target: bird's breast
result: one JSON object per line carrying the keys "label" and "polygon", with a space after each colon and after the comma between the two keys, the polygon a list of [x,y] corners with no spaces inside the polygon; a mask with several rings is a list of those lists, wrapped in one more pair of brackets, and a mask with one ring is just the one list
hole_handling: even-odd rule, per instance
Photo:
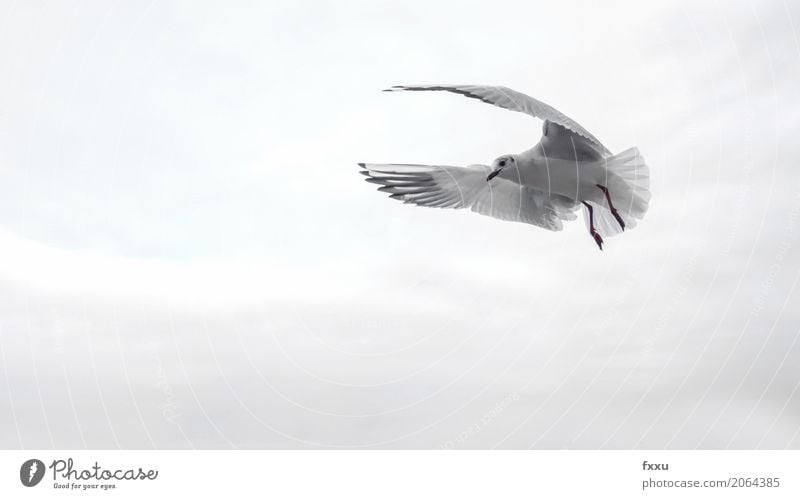
{"label": "bird's breast", "polygon": [[524,185],[547,193],[561,195],[577,201],[586,199],[593,194],[593,189],[598,181],[595,177],[597,173],[593,167],[594,162],[587,162],[554,158],[539,155],[530,157],[521,162],[519,178]]}

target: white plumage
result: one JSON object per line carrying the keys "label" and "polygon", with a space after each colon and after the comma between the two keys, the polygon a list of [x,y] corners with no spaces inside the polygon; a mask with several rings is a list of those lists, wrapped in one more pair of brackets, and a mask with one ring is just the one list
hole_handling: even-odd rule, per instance
{"label": "white plumage", "polygon": [[464,85],[433,85],[429,86],[395,86],[387,91],[445,91],[459,94],[514,111],[522,112],[544,120],[542,139],[534,147],[521,153],[501,156],[490,166],[477,164],[464,167],[436,165],[384,164],[359,163],[368,182],[380,184],[379,190],[389,193],[392,198],[422,206],[459,209],[468,208],[475,212],[503,220],[522,222],[557,231],[563,228],[563,222],[576,219],[575,211],[582,206],[590,233],[601,250],[604,236],[611,236],[633,227],[646,213],[650,196],[649,187],[649,170],[637,148],[630,148],[615,156],[595,137],[579,124],[554,108],[529,96],[504,87]]}

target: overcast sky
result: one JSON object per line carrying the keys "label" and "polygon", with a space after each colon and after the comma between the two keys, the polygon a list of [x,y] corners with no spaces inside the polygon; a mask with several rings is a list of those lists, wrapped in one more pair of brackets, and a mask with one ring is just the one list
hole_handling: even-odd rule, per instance
{"label": "overcast sky", "polygon": [[[0,448],[292,448],[296,447],[487,448],[800,448],[800,164],[800,3],[787,1],[664,2],[352,2],[0,1]],[[505,85],[543,100],[576,119],[615,152],[637,145],[651,168],[653,197],[645,220],[598,251],[581,221],[558,233],[467,213],[407,206],[387,199],[357,173],[357,161],[470,164],[526,149],[539,140],[541,122],[452,94],[381,94],[387,85],[422,83],[480,83]]]}

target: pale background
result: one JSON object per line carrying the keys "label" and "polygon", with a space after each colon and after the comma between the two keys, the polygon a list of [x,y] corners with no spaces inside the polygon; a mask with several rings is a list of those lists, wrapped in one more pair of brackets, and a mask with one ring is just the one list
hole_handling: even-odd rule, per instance
{"label": "pale background", "polygon": [[[788,1],[678,2],[362,2],[0,1],[0,448],[283,448],[287,447],[542,448],[800,448],[800,290],[800,91],[800,3]],[[357,174],[356,161],[470,164],[525,149],[538,141],[541,125],[531,118],[449,94],[381,94],[388,85],[421,83],[481,83],[506,85],[546,101],[580,122],[615,152],[636,144],[652,167],[651,211],[636,229],[609,241],[601,254],[580,221],[559,233],[459,212],[411,207],[386,199]]]}

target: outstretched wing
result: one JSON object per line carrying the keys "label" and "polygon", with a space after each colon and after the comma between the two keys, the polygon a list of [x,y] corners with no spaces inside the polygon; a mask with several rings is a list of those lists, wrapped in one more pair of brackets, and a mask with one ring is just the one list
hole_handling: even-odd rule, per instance
{"label": "outstretched wing", "polygon": [[498,177],[489,182],[485,180],[491,168],[484,165],[472,165],[465,167],[398,164],[371,164],[359,163],[363,174],[368,177],[365,181],[381,185],[377,190],[389,193],[391,198],[421,206],[459,209],[468,208],[477,213],[504,220],[522,222],[557,231],[563,228],[562,220],[574,220],[577,205],[570,199],[529,188]]}
{"label": "outstretched wing", "polygon": [[600,148],[604,154],[610,154],[609,150],[595,137],[575,121],[551,106],[543,102],[524,94],[502,86],[464,85],[411,85],[409,86],[394,86],[384,91],[443,91],[460,94],[475,99],[506,109],[527,114],[556,124],[590,141]]}

